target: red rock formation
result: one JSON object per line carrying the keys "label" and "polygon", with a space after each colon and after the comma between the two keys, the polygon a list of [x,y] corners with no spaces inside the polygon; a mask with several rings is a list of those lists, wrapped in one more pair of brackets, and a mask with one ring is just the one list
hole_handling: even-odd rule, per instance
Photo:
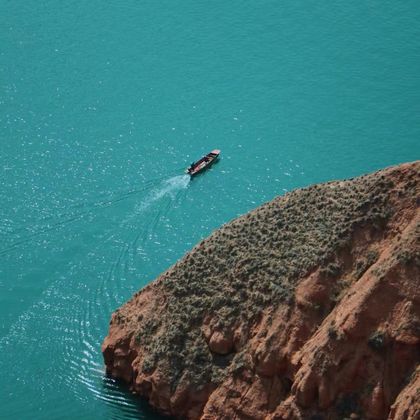
{"label": "red rock formation", "polygon": [[279,198],[224,226],[198,245],[187,255],[113,314],[109,334],[102,347],[107,373],[129,383],[133,391],[144,397],[161,412],[191,419],[343,419],[411,419],[420,418],[420,356],[419,217],[419,176],[420,162],[391,168],[348,181],[333,182],[296,191]]}

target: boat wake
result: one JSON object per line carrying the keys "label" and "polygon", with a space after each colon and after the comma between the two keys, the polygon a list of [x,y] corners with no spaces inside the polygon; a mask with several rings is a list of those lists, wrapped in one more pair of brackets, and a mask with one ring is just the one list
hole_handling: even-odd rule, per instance
{"label": "boat wake", "polygon": [[190,175],[178,175],[180,176],[175,176],[163,182],[159,188],[153,190],[148,198],[142,202],[138,210],[141,211],[146,209],[150,206],[155,202],[168,195],[172,198],[174,198],[177,191],[187,188],[190,181]]}
{"label": "boat wake", "polygon": [[[134,189],[130,189],[124,192],[107,192],[108,197],[100,200],[79,202],[66,206],[65,212],[60,212],[56,215],[50,215],[37,220],[33,221],[27,226],[24,225],[14,230],[5,230],[5,247],[0,250],[0,256],[8,254],[13,251],[45,234],[58,230],[64,226],[81,220],[88,217],[94,217],[99,211],[128,200],[142,193],[146,193],[152,190],[152,195],[140,205],[139,210],[144,210],[156,201],[168,194],[172,194],[188,185],[189,179],[189,175],[178,175],[168,179],[160,178],[154,180],[150,180],[144,183],[141,188]],[[12,238],[11,242],[6,239]]]}
{"label": "boat wake", "polygon": [[[117,223],[111,224],[105,223],[101,232],[91,239],[88,251],[79,253],[77,257],[67,261],[65,269],[51,275],[51,282],[39,297],[12,325],[8,333],[0,339],[0,351],[7,353],[7,348],[14,348],[22,354],[23,363],[18,374],[26,379],[25,392],[29,391],[36,395],[39,391],[39,384],[46,374],[49,379],[43,390],[47,397],[49,389],[61,387],[78,399],[87,403],[93,398],[105,401],[112,413],[126,419],[138,417],[138,403],[113,380],[104,376],[102,356],[100,352],[101,339],[105,336],[111,312],[124,302],[144,281],[145,264],[152,260],[149,247],[161,239],[172,209],[176,209],[187,192],[190,180],[189,175],[180,175],[161,180],[148,189],[137,203],[114,212]],[[30,366],[32,355],[24,350],[34,345],[30,331],[39,331],[37,338],[37,351],[57,354],[54,364],[47,372],[41,370],[27,376],[25,366]],[[76,232],[71,245],[79,240],[83,232]],[[13,355],[9,352],[8,363],[12,363]],[[50,340],[50,332],[54,330],[54,341]],[[11,376],[16,373],[10,373],[10,383],[14,383]],[[68,411],[76,415],[69,406]]]}
{"label": "boat wake", "polygon": [[119,225],[115,235],[109,238],[118,250],[117,255],[99,289],[98,294],[102,296],[102,301],[106,303],[103,308],[108,314],[112,311],[127,298],[126,292],[127,288],[122,283],[131,283],[129,279],[138,271],[142,260],[148,260],[146,243],[152,240],[160,221],[166,218],[170,211],[179,201],[189,184],[190,178],[187,174],[170,178],[164,181],[150,192],[141,202],[137,204],[133,212],[129,215]]}

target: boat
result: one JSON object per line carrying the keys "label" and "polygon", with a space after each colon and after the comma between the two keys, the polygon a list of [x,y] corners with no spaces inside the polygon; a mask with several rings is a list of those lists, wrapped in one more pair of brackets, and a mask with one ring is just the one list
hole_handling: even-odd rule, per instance
{"label": "boat", "polygon": [[208,168],[217,160],[220,154],[220,150],[216,149],[204,156],[199,160],[195,162],[192,163],[189,168],[186,169],[186,173],[190,175],[190,176],[194,176]]}

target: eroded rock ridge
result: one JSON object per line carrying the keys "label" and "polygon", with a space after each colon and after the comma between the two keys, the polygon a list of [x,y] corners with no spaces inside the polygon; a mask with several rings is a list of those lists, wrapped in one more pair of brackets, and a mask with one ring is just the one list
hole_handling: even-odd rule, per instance
{"label": "eroded rock ridge", "polygon": [[102,347],[107,373],[127,382],[133,391],[149,400],[160,412],[190,419],[387,419],[420,419],[420,368],[419,201],[420,161],[390,168],[351,180],[331,182],[294,191],[278,198],[221,227],[113,314],[109,332]]}

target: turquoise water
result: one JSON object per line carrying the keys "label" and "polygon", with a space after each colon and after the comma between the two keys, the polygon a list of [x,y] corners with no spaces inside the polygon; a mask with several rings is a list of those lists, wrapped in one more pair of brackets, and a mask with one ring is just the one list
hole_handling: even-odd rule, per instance
{"label": "turquoise water", "polygon": [[[281,193],[320,181],[350,177],[420,157],[420,3],[416,1],[321,2],[317,1],[156,1],[146,0],[104,1],[0,0],[0,171],[1,175],[0,198],[0,418],[38,419],[105,418],[157,418],[144,403],[132,399],[125,389],[104,376],[100,349],[112,311],[159,274],[215,228]],[[222,149],[222,160],[205,174],[191,181],[180,169],[215,147]]]}

